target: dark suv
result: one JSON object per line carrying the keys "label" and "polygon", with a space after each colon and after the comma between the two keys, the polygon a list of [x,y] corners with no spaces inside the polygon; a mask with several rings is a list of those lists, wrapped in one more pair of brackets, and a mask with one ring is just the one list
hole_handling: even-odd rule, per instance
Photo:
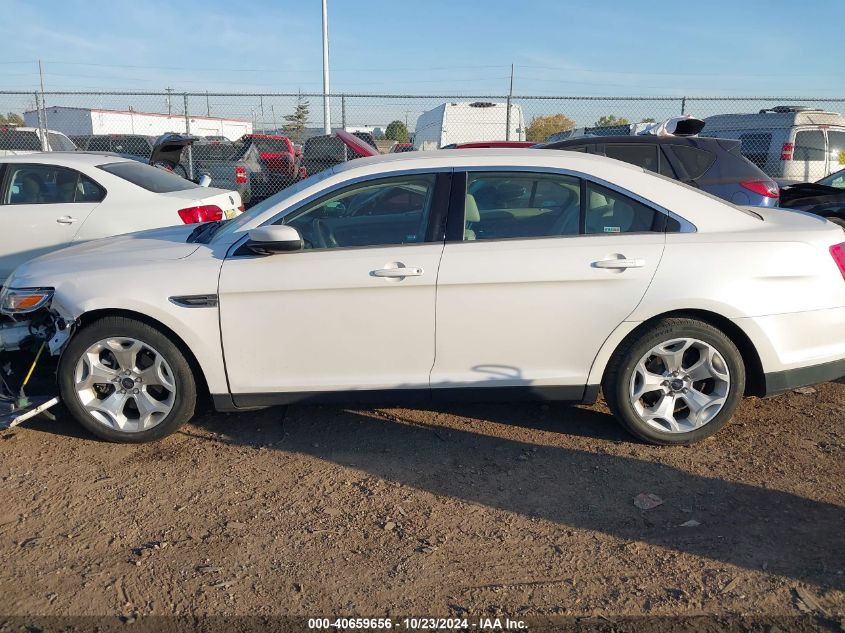
{"label": "dark suv", "polygon": [[582,137],[534,146],[541,149],[553,149],[585,152],[609,157],[633,164],[691,185],[736,204],[772,207],[778,205],[779,189],[775,182],[740,153],[740,142],[735,140],[694,137],[641,135],[631,136]]}

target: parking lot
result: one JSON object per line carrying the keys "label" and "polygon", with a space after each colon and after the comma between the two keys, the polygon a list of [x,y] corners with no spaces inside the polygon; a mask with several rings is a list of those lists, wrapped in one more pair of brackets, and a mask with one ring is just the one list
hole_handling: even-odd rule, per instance
{"label": "parking lot", "polygon": [[[431,410],[287,407],[236,415],[207,414],[160,443],[119,446],[94,440],[67,418],[36,420],[0,435],[0,472],[5,493],[0,515],[0,585],[7,614],[122,615],[127,622],[146,614],[292,615],[398,614],[595,617],[603,622],[637,615],[782,616],[792,625],[837,627],[845,605],[845,489],[845,380],[770,399],[744,401],[732,425],[710,440],[690,447],[660,448],[633,441],[613,420],[601,402],[592,408],[551,405],[469,405]],[[633,504],[640,492],[654,494],[664,503],[645,511]]]}

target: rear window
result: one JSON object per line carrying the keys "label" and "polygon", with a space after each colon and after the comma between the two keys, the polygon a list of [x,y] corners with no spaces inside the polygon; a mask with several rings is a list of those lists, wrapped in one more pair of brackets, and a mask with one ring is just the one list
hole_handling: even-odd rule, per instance
{"label": "rear window", "polygon": [[291,150],[290,146],[286,140],[278,139],[257,138],[253,138],[252,141],[253,146],[261,153],[290,153]]}
{"label": "rear window", "polygon": [[797,132],[795,136],[793,156],[793,160],[800,161],[824,161],[826,157],[825,154],[825,144],[824,133],[820,130],[806,130]]}
{"label": "rear window", "polygon": [[51,132],[48,132],[48,139],[50,147],[54,151],[75,151],[77,147],[70,139],[63,135]]}
{"label": "rear window", "polygon": [[38,151],[42,150],[40,140],[35,132],[31,131],[19,131],[12,128],[0,128],[0,150],[11,150]]}
{"label": "rear window", "polygon": [[716,161],[716,157],[715,153],[706,150],[685,145],[672,145],[672,150],[688,175],[690,179],[697,179],[704,175]]}
{"label": "rear window", "polygon": [[828,130],[828,138],[830,158],[832,164],[830,168],[834,170],[836,165],[845,166],[845,132]]}
{"label": "rear window", "polygon": [[98,168],[149,191],[156,193],[166,193],[196,188],[198,185],[172,173],[143,163],[132,161],[126,161],[100,165]]}

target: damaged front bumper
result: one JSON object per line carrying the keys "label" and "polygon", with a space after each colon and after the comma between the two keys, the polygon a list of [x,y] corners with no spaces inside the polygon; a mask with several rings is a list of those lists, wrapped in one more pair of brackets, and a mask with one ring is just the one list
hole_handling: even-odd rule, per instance
{"label": "damaged front bumper", "polygon": [[55,372],[56,362],[50,362],[61,354],[74,329],[75,321],[62,315],[62,311],[52,300],[52,290],[48,296],[37,301],[31,298],[34,294],[4,288],[0,296],[0,429],[9,428],[46,411],[59,402],[56,385]]}

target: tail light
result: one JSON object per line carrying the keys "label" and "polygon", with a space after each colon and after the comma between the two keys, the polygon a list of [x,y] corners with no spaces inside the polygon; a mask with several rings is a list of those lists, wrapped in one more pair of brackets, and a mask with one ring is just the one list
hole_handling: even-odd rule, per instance
{"label": "tail light", "polygon": [[242,166],[235,166],[235,180],[236,184],[243,184],[247,183],[247,172],[246,167]]}
{"label": "tail light", "polygon": [[831,246],[829,250],[843,277],[845,280],[845,242]]}
{"label": "tail light", "polygon": [[794,148],[794,143],[790,142],[785,142],[782,146],[781,155],[780,159],[783,161],[787,161],[792,160]]}
{"label": "tail light", "polygon": [[181,209],[177,212],[179,216],[185,224],[190,224],[221,220],[223,216],[221,208],[215,205],[202,205]]}
{"label": "tail light", "polygon": [[768,180],[758,180],[756,181],[741,181],[739,184],[743,187],[757,194],[771,198],[779,198],[779,187],[774,181]]}
{"label": "tail light", "polygon": [[241,212],[244,212],[245,210],[245,206],[243,203],[238,206],[238,210]]}

